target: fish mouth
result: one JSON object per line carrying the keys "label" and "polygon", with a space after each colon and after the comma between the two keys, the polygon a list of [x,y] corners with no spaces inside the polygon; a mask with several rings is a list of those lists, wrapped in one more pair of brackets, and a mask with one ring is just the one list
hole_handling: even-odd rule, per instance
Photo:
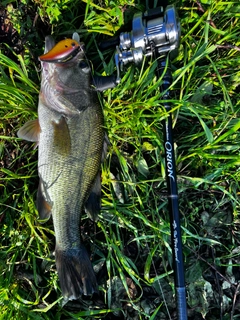
{"label": "fish mouth", "polygon": [[84,44],[78,41],[79,37],[78,40],[73,34],[73,39],[65,39],[61,41],[56,44],[51,36],[46,37],[45,41],[45,53],[39,57],[39,60],[43,62],[54,63],[65,63],[73,59],[80,52],[84,52]]}

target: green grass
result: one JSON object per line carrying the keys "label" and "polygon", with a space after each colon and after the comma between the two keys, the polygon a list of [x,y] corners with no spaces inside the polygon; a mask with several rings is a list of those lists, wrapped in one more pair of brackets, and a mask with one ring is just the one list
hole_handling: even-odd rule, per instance
{"label": "green grass", "polygon": [[[163,95],[159,90],[160,80],[155,77],[156,62],[147,60],[140,67],[128,66],[121,75],[123,80],[116,88],[106,91],[99,97],[103,106],[107,133],[111,144],[102,169],[102,210],[96,226],[84,216],[82,222],[85,244],[92,253],[92,259],[100,287],[100,296],[91,300],[87,299],[61,306],[61,293],[53,257],[54,241],[52,221],[40,225],[35,203],[38,182],[37,171],[37,151],[33,145],[17,138],[16,132],[27,120],[36,118],[40,76],[37,56],[43,52],[43,31],[53,32],[58,40],[77,30],[85,42],[96,73],[105,75],[115,72],[114,51],[100,52],[96,43],[108,36],[116,34],[123,25],[129,23],[134,12],[144,9],[144,4],[132,1],[90,2],[65,1],[61,4],[56,3],[53,11],[49,9],[49,1],[15,2],[11,8],[12,19],[24,42],[25,52],[22,56],[12,54],[11,59],[5,55],[7,49],[3,47],[0,56],[0,264],[0,319],[175,319],[174,282],[172,267],[169,218],[165,175],[162,122],[167,115],[163,107]],[[240,95],[239,90],[240,68],[240,6],[238,1],[201,1],[202,8],[195,2],[184,0],[177,3],[182,29],[181,44],[178,55],[172,62],[173,71],[172,100],[178,182],[189,314],[189,319],[238,319],[240,313],[238,303],[240,228],[239,212],[240,150]],[[38,22],[28,35],[29,26],[35,17],[33,13],[38,2]],[[28,19],[23,19],[27,7]]]}

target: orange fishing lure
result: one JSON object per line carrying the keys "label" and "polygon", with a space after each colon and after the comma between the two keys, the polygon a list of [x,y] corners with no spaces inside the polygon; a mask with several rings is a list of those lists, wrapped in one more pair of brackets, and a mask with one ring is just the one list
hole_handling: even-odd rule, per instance
{"label": "orange fishing lure", "polygon": [[48,52],[40,56],[39,59],[40,61],[57,63],[69,61],[70,60],[80,51],[81,47],[80,45],[76,40],[72,39],[64,39],[58,43]]}

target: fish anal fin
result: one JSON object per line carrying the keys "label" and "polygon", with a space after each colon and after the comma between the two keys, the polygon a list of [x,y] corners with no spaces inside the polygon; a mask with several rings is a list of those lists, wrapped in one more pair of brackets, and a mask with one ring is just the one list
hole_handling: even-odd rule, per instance
{"label": "fish anal fin", "polygon": [[41,130],[38,119],[34,119],[36,120],[31,120],[27,122],[18,130],[17,134],[19,138],[29,141],[34,142],[38,142],[39,138],[39,133],[40,135]]}
{"label": "fish anal fin", "polygon": [[96,177],[88,198],[85,204],[85,210],[87,213],[90,219],[91,219],[94,221],[96,221],[101,208],[101,179],[100,172],[99,172]]}
{"label": "fish anal fin", "polygon": [[39,214],[40,221],[41,220],[46,220],[50,218],[51,214],[52,206],[45,198],[43,194],[42,187],[42,182],[40,178],[40,181],[37,193],[37,207]]}
{"label": "fish anal fin", "polygon": [[64,116],[60,116],[62,117],[58,120],[51,121],[54,128],[54,138],[53,147],[55,148],[56,152],[62,155],[68,156],[70,154],[71,150],[71,139],[69,130],[67,122],[65,117]]}

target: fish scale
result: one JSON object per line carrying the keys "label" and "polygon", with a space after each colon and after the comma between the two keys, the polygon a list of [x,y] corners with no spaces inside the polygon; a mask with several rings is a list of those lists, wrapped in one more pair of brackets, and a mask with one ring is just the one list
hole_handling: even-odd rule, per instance
{"label": "fish scale", "polygon": [[[44,55],[40,57],[42,65],[42,78],[38,109],[38,120],[33,120],[23,126],[18,132],[18,136],[30,141],[37,141],[38,147],[38,170],[40,181],[37,197],[37,207],[41,219],[47,219],[52,213],[56,241],[55,252],[56,264],[63,296],[65,302],[79,298],[81,294],[90,295],[97,291],[97,281],[86,250],[81,241],[80,227],[81,215],[85,207],[89,215],[95,218],[100,206],[100,192],[101,188],[99,174],[104,146],[103,114],[96,92],[91,86],[91,71],[85,59],[85,54],[81,45],[74,40],[66,39],[54,46],[54,40],[47,36]],[[63,50],[58,55],[57,64],[53,61],[59,49]]]}
{"label": "fish scale", "polygon": [[[72,143],[71,150],[71,154],[67,156],[58,155],[58,158],[54,160],[54,164],[50,166],[49,164],[58,153],[50,147],[53,143],[52,123],[44,118],[54,119],[52,111],[42,105],[39,114],[45,113],[41,110],[45,108],[46,115],[42,120],[39,116],[40,127],[44,126],[44,134],[40,133],[39,152],[39,161],[38,163],[40,176],[43,180],[48,179],[50,187],[47,191],[51,199],[57,198],[59,194],[69,193],[71,197],[63,197],[55,203],[52,210],[56,239],[57,244],[60,240],[66,246],[71,247],[71,239],[66,230],[71,226],[79,226],[80,222],[80,217],[87,194],[99,169],[100,160],[102,151],[103,135],[102,129],[98,122],[103,122],[100,118],[96,116],[96,122],[90,121],[86,121],[87,116],[83,113],[90,113],[91,117],[92,110],[87,109],[80,114],[68,120],[68,126],[75,128],[70,133]],[[67,205],[71,220],[71,224],[65,216],[60,214],[64,207],[66,212]],[[76,238],[80,239],[80,234],[77,227],[77,232],[72,232],[75,242]],[[89,131],[85,137],[82,136],[83,128],[87,128]],[[90,133],[92,138],[88,141],[88,145],[86,148],[86,141]],[[72,209],[74,203],[76,203],[76,209]],[[75,139],[76,136],[82,138]],[[41,126],[41,122],[45,123]],[[49,143],[44,142],[49,140]]]}

